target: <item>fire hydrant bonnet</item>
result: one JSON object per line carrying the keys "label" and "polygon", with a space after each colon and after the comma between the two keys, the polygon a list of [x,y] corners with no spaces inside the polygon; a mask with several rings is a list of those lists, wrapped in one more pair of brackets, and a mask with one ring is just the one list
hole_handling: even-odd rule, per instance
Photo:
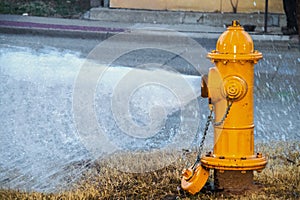
{"label": "fire hydrant bonnet", "polygon": [[251,37],[238,22],[239,21],[233,21],[232,26],[228,27],[227,29],[219,38],[216,45],[216,50],[214,50],[210,53],[208,54],[208,58],[212,59],[213,61],[218,60],[254,60],[254,61],[258,60],[262,58],[262,54],[254,50],[254,48],[253,41]]}

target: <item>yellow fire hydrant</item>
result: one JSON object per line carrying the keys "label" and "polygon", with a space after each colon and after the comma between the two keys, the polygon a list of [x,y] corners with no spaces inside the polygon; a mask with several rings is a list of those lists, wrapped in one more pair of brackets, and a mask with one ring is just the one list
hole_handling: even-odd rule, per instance
{"label": "yellow fire hydrant", "polygon": [[216,188],[221,189],[239,191],[252,188],[253,182],[253,170],[260,172],[267,164],[266,158],[260,153],[254,153],[254,104],[253,100],[254,74],[254,66],[263,55],[259,52],[254,50],[253,40],[250,36],[240,25],[238,21],[233,21],[231,26],[220,36],[217,42],[216,49],[207,54],[209,59],[215,63],[216,67],[210,68],[207,81],[202,84],[203,90],[207,89],[207,95],[214,117],[213,123],[214,129],[214,147],[213,151],[205,155],[192,167],[183,171],[183,176],[181,184],[183,189],[193,194],[197,193],[205,184],[209,175],[209,169],[214,169],[214,184]]}

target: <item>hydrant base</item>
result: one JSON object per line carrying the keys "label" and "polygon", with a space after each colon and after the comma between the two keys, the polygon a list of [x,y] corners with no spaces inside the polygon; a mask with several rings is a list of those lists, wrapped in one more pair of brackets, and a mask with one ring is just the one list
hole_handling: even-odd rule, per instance
{"label": "hydrant base", "polygon": [[214,181],[216,189],[223,190],[227,192],[243,192],[247,190],[250,190],[254,188],[253,177],[253,171],[246,171],[242,173],[241,171],[223,171],[215,170],[214,175],[215,181]]}

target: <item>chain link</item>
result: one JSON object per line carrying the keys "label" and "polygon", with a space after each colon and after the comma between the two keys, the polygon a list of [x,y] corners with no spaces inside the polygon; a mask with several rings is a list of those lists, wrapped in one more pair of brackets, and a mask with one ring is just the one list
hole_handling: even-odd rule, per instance
{"label": "chain link", "polygon": [[198,151],[196,160],[192,167],[193,170],[195,170],[195,168],[200,161],[201,159],[201,154],[203,150],[204,143],[209,127],[210,123],[213,123],[214,126],[219,126],[223,124],[228,115],[230,110],[233,103],[233,101],[229,101],[228,99],[227,103],[228,103],[225,113],[222,118],[219,122],[213,122],[213,105],[210,109],[210,113],[208,117],[207,118],[206,124],[203,132],[203,136],[202,136]]}
{"label": "chain link", "polygon": [[201,153],[203,149],[204,143],[209,127],[209,126],[213,119],[212,115],[213,111],[213,108],[211,108],[210,111],[210,113],[208,117],[207,118],[206,124],[203,132],[203,136],[202,136],[198,151],[196,160],[192,167],[193,171],[194,170],[196,166],[200,161],[201,157]]}
{"label": "chain link", "polygon": [[228,115],[230,110],[233,103],[233,101],[229,101],[228,99],[227,103],[228,103],[225,113],[222,118],[219,122],[214,122],[213,125],[215,126],[219,126],[223,124]]}

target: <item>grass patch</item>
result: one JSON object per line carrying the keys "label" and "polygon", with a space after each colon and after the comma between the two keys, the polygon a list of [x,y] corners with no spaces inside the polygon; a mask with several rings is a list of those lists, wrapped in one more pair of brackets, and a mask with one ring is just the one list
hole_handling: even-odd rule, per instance
{"label": "grass patch", "polygon": [[[204,190],[194,196],[190,195],[179,188],[180,185],[181,171],[185,165],[186,160],[181,156],[173,163],[158,170],[145,173],[129,173],[123,172],[112,166],[111,161],[120,161],[124,164],[143,165],[146,163],[138,162],[132,163],[134,158],[130,155],[125,156],[121,154],[118,158],[111,157],[101,161],[95,162],[90,166],[88,171],[83,174],[82,180],[69,191],[63,192],[58,194],[26,193],[21,191],[7,190],[0,190],[0,199],[47,199],[51,200],[66,199],[142,199],[182,199],[186,200],[191,199],[281,199],[300,199],[300,145],[298,141],[293,143],[279,143],[263,144],[257,145],[257,149],[268,156],[268,164],[265,170],[260,173],[255,173],[254,181],[259,183],[260,189],[257,191],[251,191],[244,194],[237,195],[221,193],[214,193]],[[194,154],[189,154],[187,160],[194,160]],[[165,155],[160,155],[153,160],[155,162]],[[145,162],[151,162],[151,160],[145,160]]]}
{"label": "grass patch", "polygon": [[74,18],[78,18],[86,11],[90,8],[90,0],[0,0],[0,14],[14,14],[19,15],[24,13],[28,13],[28,15],[35,16],[40,16],[49,17],[47,16],[55,17]]}

